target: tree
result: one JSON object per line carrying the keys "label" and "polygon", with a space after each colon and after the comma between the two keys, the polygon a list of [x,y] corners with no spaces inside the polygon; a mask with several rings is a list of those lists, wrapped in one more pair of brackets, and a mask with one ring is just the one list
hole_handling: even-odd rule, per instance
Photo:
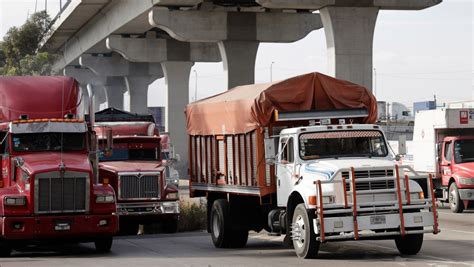
{"label": "tree", "polygon": [[5,75],[50,75],[52,68],[51,66],[54,56],[46,52],[37,52],[38,47],[44,35],[47,31],[51,23],[51,20],[49,16],[44,10],[33,14],[21,27],[11,27],[0,43],[0,74]]}

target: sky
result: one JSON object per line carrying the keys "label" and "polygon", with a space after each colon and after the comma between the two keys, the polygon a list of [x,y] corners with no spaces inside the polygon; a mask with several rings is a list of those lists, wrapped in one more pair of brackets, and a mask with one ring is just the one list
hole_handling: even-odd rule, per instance
{"label": "sky", "polygon": [[[444,0],[440,5],[420,11],[379,11],[374,38],[373,55],[373,64],[376,71],[374,78],[374,92],[379,101],[400,102],[411,108],[413,102],[432,100],[435,94],[439,103],[474,100],[474,0]],[[301,74],[315,71],[327,73],[326,41],[323,29],[312,32],[300,41],[288,44],[262,43],[259,48],[255,67],[257,83],[270,81],[270,66],[273,62],[273,80],[280,80]],[[227,80],[222,63],[196,63],[190,74],[190,101],[210,96],[226,90]],[[45,9],[45,0],[0,0],[0,39],[11,26],[18,26],[25,22],[27,16],[35,11],[35,4],[37,12]],[[166,92],[164,79],[158,79],[149,88],[148,106],[164,106],[166,102]],[[60,0],[47,0],[47,10],[53,18],[59,10]]]}

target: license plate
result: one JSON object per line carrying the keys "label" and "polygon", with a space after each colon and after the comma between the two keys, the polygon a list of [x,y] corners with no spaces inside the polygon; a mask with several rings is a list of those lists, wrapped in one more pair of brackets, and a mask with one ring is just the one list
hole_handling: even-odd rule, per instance
{"label": "license plate", "polygon": [[373,224],[385,224],[386,222],[386,216],[384,215],[374,215],[376,216],[371,216],[370,219],[370,223]]}
{"label": "license plate", "polygon": [[69,231],[70,229],[70,224],[68,223],[57,223],[54,228],[57,231]]}

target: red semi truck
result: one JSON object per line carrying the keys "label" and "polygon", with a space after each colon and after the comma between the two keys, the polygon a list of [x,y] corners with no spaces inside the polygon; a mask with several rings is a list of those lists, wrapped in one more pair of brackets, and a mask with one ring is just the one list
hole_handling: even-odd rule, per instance
{"label": "red semi truck", "polygon": [[98,184],[94,169],[97,163],[93,161],[95,134],[78,113],[80,102],[80,91],[77,83],[73,78],[65,77],[0,77],[0,134],[2,171],[0,177],[0,256],[9,256],[13,248],[44,242],[95,242],[95,246],[98,251],[109,251],[112,245],[113,235],[118,231],[118,220],[113,187],[106,185]]}
{"label": "red semi truck", "polygon": [[120,221],[120,232],[124,234],[137,234],[138,226],[155,223],[161,224],[164,231],[170,233],[177,231],[179,216],[179,198],[177,185],[168,179],[166,169],[172,167],[166,165],[170,162],[162,161],[161,138],[155,124],[154,118],[150,115],[135,114],[115,109],[111,108],[95,113],[96,130],[101,141],[101,151],[106,145],[106,133],[110,129],[113,137],[113,146],[112,153],[101,153],[99,166],[100,174],[100,182],[112,185],[116,192],[118,212]]}
{"label": "red semi truck", "polygon": [[413,154],[414,158],[414,167],[417,171],[431,173],[434,180],[435,190],[438,200],[444,202],[448,202],[451,209],[454,213],[459,213],[466,209],[474,207],[474,109],[464,108],[439,108],[441,109],[420,111],[416,114],[415,121]]}

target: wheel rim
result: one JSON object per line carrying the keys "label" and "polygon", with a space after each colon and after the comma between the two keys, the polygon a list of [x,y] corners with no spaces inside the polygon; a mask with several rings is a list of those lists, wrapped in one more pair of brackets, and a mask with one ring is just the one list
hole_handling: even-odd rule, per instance
{"label": "wheel rim", "polygon": [[451,206],[454,207],[457,205],[457,196],[455,188],[452,186],[450,191],[449,194],[449,201]]}
{"label": "wheel rim", "polygon": [[294,221],[292,225],[292,239],[297,248],[301,248],[303,247],[305,243],[306,237],[305,225],[303,217],[299,214]]}
{"label": "wheel rim", "polygon": [[219,237],[220,233],[220,220],[218,215],[217,212],[213,214],[212,223],[212,229],[215,237]]}

